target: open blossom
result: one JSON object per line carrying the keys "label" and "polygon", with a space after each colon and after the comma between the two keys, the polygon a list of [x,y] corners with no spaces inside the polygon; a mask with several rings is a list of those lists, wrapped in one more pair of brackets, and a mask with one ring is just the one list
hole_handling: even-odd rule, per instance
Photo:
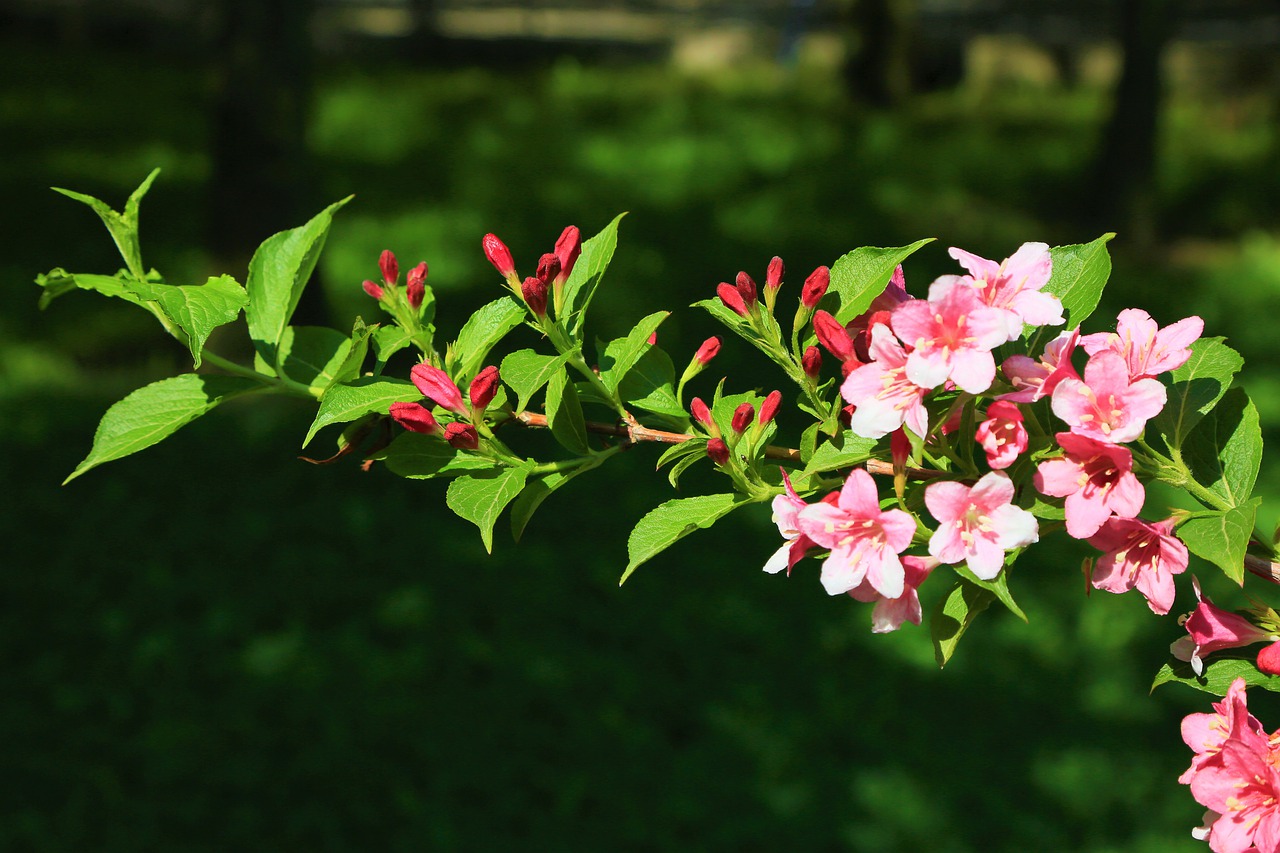
{"label": "open blossom", "polygon": [[1104,351],[1092,357],[1086,365],[1083,380],[1068,378],[1058,384],[1052,395],[1052,411],[1070,426],[1072,432],[1109,443],[1120,444],[1132,441],[1141,435],[1147,421],[1163,410],[1167,397],[1165,386],[1157,379],[1143,378],[1132,382],[1123,358],[1114,352]]}
{"label": "open blossom", "polygon": [[995,401],[988,407],[984,420],[977,427],[975,437],[984,450],[990,467],[999,470],[1007,468],[1027,449],[1029,437],[1023,422],[1023,415],[1016,405],[1008,402]]}
{"label": "open blossom", "polygon": [[1161,329],[1145,310],[1127,309],[1119,312],[1116,332],[1091,334],[1081,338],[1080,344],[1091,356],[1106,351],[1114,352],[1124,358],[1131,378],[1152,377],[1179,367],[1190,358],[1190,345],[1200,338],[1203,331],[1203,320],[1197,316],[1186,318]]}
{"label": "open blossom", "polygon": [[1136,588],[1146,597],[1150,610],[1160,615],[1168,614],[1175,596],[1174,575],[1182,573],[1187,567],[1189,556],[1186,546],[1174,536],[1172,519],[1153,523],[1140,520],[1112,517],[1104,523],[1097,534],[1087,540],[1104,554],[1098,559],[1090,580],[1094,588],[1115,593],[1123,593]]}
{"label": "open blossom", "polygon": [[1086,539],[1094,535],[1111,516],[1134,518],[1140,512],[1145,499],[1145,489],[1133,472],[1132,453],[1127,448],[1072,433],[1064,432],[1056,434],[1056,439],[1065,452],[1064,456],[1040,462],[1033,483],[1042,494],[1065,498],[1066,527],[1069,535],[1077,539]]}
{"label": "open blossom", "polygon": [[914,384],[933,389],[949,379],[963,390],[975,394],[986,391],[994,380],[995,366],[991,350],[1005,341],[1005,331],[1001,313],[982,304],[974,288],[952,281],[937,281],[931,287],[928,301],[914,300],[900,304],[892,313],[891,326],[894,333],[913,348],[907,358],[906,374]]}
{"label": "open blossom", "polygon": [[1220,608],[1203,596],[1197,579],[1193,577],[1192,583],[1198,602],[1196,609],[1188,616],[1183,624],[1188,633],[1169,646],[1174,657],[1190,663],[1194,672],[1198,675],[1203,674],[1204,663],[1203,659],[1214,652],[1230,648],[1236,648],[1276,639],[1276,636],[1260,628],[1244,617]]}
{"label": "open blossom", "polygon": [[1006,552],[1039,541],[1037,520],[1026,510],[1011,504],[1016,489],[1007,474],[991,471],[971,487],[956,481],[933,483],[925,489],[925,504],[940,524],[929,541],[929,553],[944,564],[966,563],[975,576],[984,580],[995,579],[1003,566]]}
{"label": "open blossom", "polygon": [[928,414],[922,401],[928,389],[913,383],[906,374],[907,354],[887,326],[878,324],[873,326],[869,351],[873,361],[849,373],[841,387],[842,398],[856,408],[850,417],[849,427],[857,435],[868,438],[880,438],[905,424],[918,436],[926,436],[928,429]]}
{"label": "open blossom", "polygon": [[1060,325],[1065,322],[1062,305],[1058,297],[1041,291],[1051,276],[1052,262],[1047,243],[1024,243],[1014,254],[999,264],[953,247],[948,251],[970,274],[959,280],[976,288],[984,304],[1000,311],[1004,321],[1006,342],[1015,340],[1021,335],[1024,324],[1035,326]]}
{"label": "open blossom", "polygon": [[922,618],[922,609],[918,593],[919,587],[939,563],[936,559],[928,557],[904,556],[900,558],[904,568],[904,589],[901,596],[891,599],[880,594],[866,581],[848,593],[852,598],[865,603],[876,602],[872,614],[872,633],[887,633],[897,630],[905,620],[920,626]]}
{"label": "open blossom", "polygon": [[789,575],[791,569],[815,544],[801,532],[798,525],[798,514],[809,505],[797,495],[793,488],[789,478],[784,470],[783,477],[785,493],[775,497],[772,503],[773,514],[772,518],[784,540],[778,550],[765,562],[764,571],[770,573],[776,573],[785,568]]}
{"label": "open blossom", "polygon": [[1017,391],[998,396],[1000,400],[1025,403],[1036,401],[1051,394],[1061,380],[1067,378],[1080,379],[1070,360],[1079,339],[1079,330],[1070,330],[1061,334],[1046,345],[1039,360],[1023,355],[1010,356],[1001,364],[1001,371]]}
{"label": "open blossom", "polygon": [[799,511],[796,520],[798,531],[818,545],[831,551],[822,566],[821,582],[830,595],[842,594],[860,586],[865,581],[878,593],[889,599],[900,598],[905,587],[904,569],[898,555],[909,546],[917,524],[909,513],[895,509],[881,511],[876,487],[870,474],[862,469],[853,469],[833,504],[825,502],[810,505]]}

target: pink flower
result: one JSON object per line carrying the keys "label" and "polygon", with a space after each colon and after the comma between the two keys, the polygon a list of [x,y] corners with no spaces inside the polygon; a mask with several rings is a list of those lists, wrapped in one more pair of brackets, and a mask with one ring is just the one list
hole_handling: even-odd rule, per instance
{"label": "pink flower", "polygon": [[1023,403],[1033,402],[1051,394],[1061,380],[1065,378],[1080,379],[1070,360],[1079,338],[1079,330],[1070,330],[1061,334],[1046,345],[1039,361],[1023,355],[1010,356],[1002,364],[1001,369],[1007,379],[1018,390],[1002,395],[997,399]]}
{"label": "pink flower", "polygon": [[1064,456],[1044,461],[1039,466],[1034,478],[1035,487],[1043,494],[1065,498],[1066,527],[1069,535],[1077,539],[1087,539],[1095,534],[1112,514],[1128,519],[1135,517],[1141,510],[1145,497],[1145,488],[1133,473],[1132,455],[1129,449],[1063,431],[1055,436],[1065,452]]}
{"label": "pink flower", "polygon": [[1052,411],[1070,426],[1072,432],[1109,443],[1120,444],[1132,441],[1141,435],[1147,420],[1159,413],[1166,403],[1166,389],[1160,381],[1145,377],[1132,382],[1123,358],[1112,351],[1103,351],[1092,357],[1086,365],[1083,380],[1065,378],[1057,385],[1052,396]]}
{"label": "pink flower", "polygon": [[909,380],[922,387],[935,388],[949,379],[963,390],[977,395],[989,388],[995,376],[995,365],[991,350],[1005,341],[1005,329],[1000,311],[983,305],[976,289],[954,282],[938,281],[931,286],[929,301],[914,300],[900,304],[893,312],[891,322],[893,332],[913,349],[907,358],[906,371]]}
{"label": "pink flower", "polygon": [[469,415],[460,390],[444,371],[429,364],[423,363],[415,366],[411,371],[411,379],[420,392],[436,404],[458,414]]}
{"label": "pink flower", "polygon": [[881,511],[875,483],[864,469],[854,469],[844,484],[834,505],[824,502],[807,506],[799,512],[796,521],[799,531],[819,546],[830,549],[831,553],[823,563],[821,581],[828,594],[835,595],[845,593],[859,586],[865,581],[878,593],[889,599],[899,599],[905,588],[904,570],[898,555],[908,547],[916,529],[914,517],[901,510]]}
{"label": "pink flower", "polygon": [[1024,243],[1014,254],[999,264],[953,247],[948,251],[971,275],[960,279],[978,289],[983,303],[1002,312],[1006,331],[1005,341],[1015,340],[1021,335],[1024,323],[1034,326],[1059,325],[1065,322],[1062,305],[1058,297],[1040,291],[1050,278],[1052,260],[1046,243]]}
{"label": "pink flower", "polygon": [[841,387],[841,394],[845,401],[856,407],[849,420],[850,429],[857,435],[868,438],[880,438],[905,424],[918,436],[926,436],[928,429],[928,414],[922,402],[927,390],[911,381],[906,373],[907,355],[887,326],[873,325],[869,351],[873,361],[850,372]]}
{"label": "pink flower", "polygon": [[991,468],[1001,470],[1009,467],[1027,448],[1029,439],[1027,431],[1023,424],[1023,415],[1014,403],[997,401],[990,404],[986,412],[985,420],[977,427],[975,438],[983,448]]}
{"label": "pink flower", "polygon": [[773,574],[785,568],[789,576],[791,568],[815,545],[810,539],[801,533],[798,522],[798,514],[809,505],[797,495],[785,471],[783,475],[785,493],[775,497],[772,503],[773,514],[772,518],[785,541],[765,564],[764,571]]}
{"label": "pink flower", "polygon": [[925,504],[940,524],[929,540],[929,553],[943,563],[954,564],[964,561],[975,575],[984,580],[994,579],[1003,567],[1006,551],[1038,542],[1038,526],[1035,518],[1026,510],[1012,505],[1015,489],[1009,477],[1000,471],[984,475],[972,488],[955,481],[933,483],[925,489]]}
{"label": "pink flower", "polygon": [[1089,543],[1103,552],[1093,570],[1091,581],[1094,588],[1115,593],[1124,593],[1136,587],[1146,598],[1152,612],[1162,615],[1168,613],[1173,603],[1175,592],[1173,576],[1186,570],[1189,557],[1187,547],[1174,536],[1172,519],[1153,523],[1140,520],[1112,517],[1104,523],[1097,534],[1088,539]]}
{"label": "pink flower", "polygon": [[1193,576],[1192,583],[1198,602],[1196,609],[1183,622],[1188,634],[1173,643],[1169,649],[1175,658],[1189,662],[1197,675],[1203,674],[1204,658],[1213,653],[1224,649],[1241,647],[1278,638],[1258,627],[1246,618],[1219,608],[1202,595],[1198,581]]}
{"label": "pink flower", "polygon": [[879,594],[866,580],[847,594],[864,603],[876,602],[872,614],[872,633],[887,633],[897,630],[905,620],[917,625],[921,624],[922,610],[917,590],[931,572],[940,563],[935,559],[926,557],[904,556],[900,558],[904,568],[904,589],[901,596],[891,599]]}
{"label": "pink flower", "polygon": [[1091,356],[1104,352],[1114,352],[1124,358],[1132,378],[1152,377],[1179,367],[1189,359],[1191,353],[1189,348],[1203,333],[1203,320],[1196,315],[1179,321],[1161,330],[1148,313],[1140,309],[1127,309],[1119,312],[1116,332],[1110,333],[1096,333],[1081,338],[1080,344]]}

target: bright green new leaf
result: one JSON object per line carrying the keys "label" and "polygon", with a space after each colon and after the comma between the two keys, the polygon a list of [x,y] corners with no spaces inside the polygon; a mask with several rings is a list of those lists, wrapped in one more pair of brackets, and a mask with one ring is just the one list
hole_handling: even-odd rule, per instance
{"label": "bright green new leaf", "polygon": [[1005,561],[1006,569],[1001,571],[994,580],[983,580],[974,575],[967,565],[961,564],[954,567],[957,573],[968,582],[992,593],[1003,605],[1024,622],[1029,621],[1026,615],[1014,600],[1008,588],[1008,573],[1007,569],[1016,558],[1021,549],[1008,553]]}
{"label": "bright green new leaf", "polygon": [[296,382],[310,387],[323,389],[334,382],[351,351],[352,341],[344,334],[330,327],[307,326],[288,326],[279,340],[276,349],[278,361],[276,368],[278,373]]}
{"label": "bright green new leaf", "polygon": [[668,473],[668,478],[673,488],[677,488],[680,475],[688,468],[706,456],[707,443],[705,439],[695,438],[671,446],[665,450],[656,463],[655,470],[659,470],[666,465],[672,464],[672,469]]}
{"label": "bright green new leaf", "polygon": [[552,376],[547,385],[545,401],[546,413],[553,437],[564,447],[574,453],[584,456],[590,452],[584,418],[577,391],[566,372],[562,370]]}
{"label": "bright green new leaf", "polygon": [[501,512],[520,492],[524,486],[528,472],[525,467],[498,469],[461,475],[450,483],[446,496],[446,503],[457,515],[477,525],[487,552],[492,553],[492,536],[494,524]]}
{"label": "bright green new leaf", "polygon": [[811,474],[853,467],[866,462],[870,457],[877,443],[875,439],[862,438],[846,430],[841,436],[824,442],[816,448],[804,469],[805,474]]}
{"label": "bright green new leaf", "polygon": [[683,420],[688,416],[680,405],[675,393],[675,375],[674,366],[669,355],[656,345],[646,350],[621,382],[618,391],[626,405],[657,414]]}
{"label": "bright green new leaf", "polygon": [[155,302],[174,325],[184,333],[196,368],[201,365],[203,347],[213,329],[234,321],[248,302],[248,295],[244,288],[229,275],[209,278],[206,284],[177,286],[159,283],[130,281],[125,283],[140,299]]}
{"label": "bright green new leaf", "polygon": [[455,449],[439,437],[404,431],[387,447],[374,454],[372,458],[383,460],[389,471],[399,476],[412,479],[427,479],[435,477],[452,477],[462,474],[498,470],[498,466],[491,460]]}
{"label": "bright green new leaf", "polygon": [[1109,232],[1089,243],[1054,247],[1050,249],[1052,267],[1050,279],[1042,291],[1059,297],[1068,319],[1065,328],[1076,329],[1096,308],[1111,272],[1111,260],[1105,244],[1115,237],[1114,233]]}
{"label": "bright green new leaf", "polygon": [[138,389],[110,407],[101,419],[95,434],[91,451],[64,483],[69,482],[94,467],[126,456],[152,446],[229,398],[265,387],[252,379],[217,375],[184,374],[159,381]]}
{"label": "bright green new leaf", "polygon": [[122,270],[114,276],[94,274],[71,274],[60,268],[53,268],[49,273],[37,275],[36,283],[44,289],[39,302],[39,309],[45,309],[53,299],[78,288],[95,292],[108,297],[121,298],[135,305],[144,305],[145,300],[135,292],[132,285],[137,282],[127,272]]}
{"label": "bright green new leaf", "polygon": [[1201,338],[1192,344],[1190,357],[1186,363],[1160,378],[1168,387],[1166,407],[1150,422],[1162,434],[1169,448],[1180,448],[1195,426],[1218,402],[1231,386],[1234,377],[1243,366],[1244,361],[1240,354],[1225,344],[1223,338]]}
{"label": "bright green new leaf", "polygon": [[545,500],[554,492],[566,485],[570,480],[599,466],[608,457],[602,453],[587,459],[581,464],[567,471],[555,471],[527,482],[523,489],[511,506],[510,520],[513,539],[519,541],[531,517]]}
{"label": "bright green new leaf", "polygon": [[1273,692],[1280,692],[1280,676],[1267,675],[1258,671],[1255,662],[1255,656],[1237,657],[1233,651],[1215,653],[1212,660],[1208,661],[1201,676],[1196,676],[1189,662],[1172,659],[1164,664],[1157,673],[1152,683],[1151,690],[1165,683],[1176,682],[1216,696],[1224,696],[1236,678],[1243,678],[1247,686],[1256,687]]}
{"label": "bright green new leaf", "polygon": [[361,318],[357,317],[354,323],[347,354],[342,361],[333,371],[333,379],[325,386],[326,390],[336,385],[354,380],[359,377],[369,350],[371,336],[376,328],[367,326]]}
{"label": "bright green new leaf", "polygon": [[1239,584],[1243,584],[1244,572],[1244,560],[1248,544],[1253,532],[1260,498],[1255,498],[1247,503],[1224,511],[1209,513],[1191,518],[1178,527],[1177,534],[1191,552],[1221,568],[1228,577]]}
{"label": "bright green new leaf", "polygon": [[1259,470],[1264,446],[1257,409],[1242,388],[1232,388],[1187,437],[1182,449],[1183,458],[1196,481],[1212,490],[1233,505],[1239,506],[1250,498]]}
{"label": "bright green new leaf", "polygon": [[981,612],[985,610],[996,597],[994,593],[976,585],[961,577],[935,608],[930,618],[930,629],[935,652],[935,658],[940,668],[944,667],[951,658],[963,634]]}
{"label": "bright green new leaf", "polygon": [[128,199],[123,213],[116,212],[108,205],[94,197],[60,188],[54,187],[54,191],[88,205],[98,214],[108,229],[130,272],[139,280],[144,280],[146,276],[141,257],[138,233],[138,215],[140,203],[161,170],[156,167]]}
{"label": "bright green new leaf", "polygon": [[626,212],[617,215],[601,232],[583,243],[581,253],[564,285],[564,311],[567,318],[566,326],[572,339],[579,338],[587,310],[616,249],[618,225]]}
{"label": "bright green new leaf", "polygon": [[378,373],[392,355],[408,346],[412,340],[409,333],[398,325],[378,326],[372,335],[372,342]]}
{"label": "bright green new leaf", "polygon": [[830,292],[837,294],[841,305],[835,315],[841,323],[847,323],[867,310],[876,297],[882,293],[888,284],[896,267],[917,250],[935,238],[925,238],[907,246],[891,248],[862,247],[845,254],[832,265],[830,272]]}
{"label": "bright green new leaf", "polygon": [[507,355],[501,362],[500,373],[503,382],[513,389],[517,396],[516,411],[520,412],[525,410],[530,400],[557,372],[561,372],[573,353],[567,353],[559,356],[541,355],[531,349],[522,349]]}
{"label": "bright green new leaf", "polygon": [[452,349],[457,359],[456,367],[448,371],[462,388],[479,372],[489,351],[511,331],[524,322],[525,308],[507,295],[481,307],[464,324]]}
{"label": "bright green new leaf", "polygon": [[250,334],[257,351],[268,364],[277,364],[276,348],[289,323],[324,246],[334,213],[350,200],[351,196],[331,205],[302,226],[275,234],[260,245],[250,261],[246,287],[250,301],[245,310]]}
{"label": "bright green new leaf", "polygon": [[628,541],[629,563],[620,581],[620,585],[626,581],[636,568],[690,533],[707,528],[736,508],[747,502],[735,493],[710,495],[670,500],[653,509],[640,520],[630,534]]}
{"label": "bright green new leaf", "polygon": [[669,316],[670,312],[658,311],[640,320],[627,336],[610,342],[601,355],[600,364],[600,379],[611,390],[616,390],[619,384],[645,352],[650,348],[649,339],[663,321]]}
{"label": "bright green new leaf", "polygon": [[391,403],[415,401],[422,398],[421,392],[410,382],[405,380],[369,377],[363,377],[347,383],[337,384],[330,386],[321,399],[317,413],[304,439],[303,447],[307,446],[318,431],[331,424],[352,422],[369,413],[387,414]]}

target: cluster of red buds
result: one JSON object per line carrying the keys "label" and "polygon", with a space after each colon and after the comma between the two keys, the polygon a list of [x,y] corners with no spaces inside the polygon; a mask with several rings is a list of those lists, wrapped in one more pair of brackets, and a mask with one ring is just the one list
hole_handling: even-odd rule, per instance
{"label": "cluster of red buds", "polygon": [[[469,385],[465,402],[459,387],[446,372],[430,364],[420,363],[411,370],[411,379],[425,399],[421,402],[401,402],[390,405],[390,414],[396,422],[409,431],[440,437],[457,449],[474,450],[479,447],[480,440],[477,425],[483,422],[484,411],[493,400],[499,388],[500,376],[497,366],[489,366],[480,371]],[[441,425],[431,410],[437,406],[463,418]]]}
{"label": "cluster of red buds", "polygon": [[[398,288],[399,278],[399,265],[396,257],[391,250],[384,250],[378,260],[383,282],[381,285],[371,280],[365,280],[362,285],[364,292],[388,307],[393,312],[400,293]],[[412,311],[416,313],[420,311],[426,295],[426,280],[428,272],[428,265],[424,260],[407,273],[403,296],[405,302]]]}
{"label": "cluster of red buds", "polygon": [[539,260],[535,274],[522,280],[516,270],[513,257],[507,246],[493,233],[486,234],[481,242],[486,257],[504,279],[510,289],[524,301],[539,319],[547,317],[549,298],[556,318],[563,312],[563,289],[582,250],[580,230],[575,226],[567,226],[557,240],[553,252],[543,254]]}

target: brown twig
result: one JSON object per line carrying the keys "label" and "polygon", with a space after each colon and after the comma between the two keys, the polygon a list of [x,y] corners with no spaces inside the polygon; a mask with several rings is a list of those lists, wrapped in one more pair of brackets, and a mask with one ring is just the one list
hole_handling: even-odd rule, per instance
{"label": "brown twig", "polygon": [[1244,565],[1252,573],[1270,582],[1280,584],[1280,563],[1265,558],[1250,554],[1246,554],[1244,558]]}

